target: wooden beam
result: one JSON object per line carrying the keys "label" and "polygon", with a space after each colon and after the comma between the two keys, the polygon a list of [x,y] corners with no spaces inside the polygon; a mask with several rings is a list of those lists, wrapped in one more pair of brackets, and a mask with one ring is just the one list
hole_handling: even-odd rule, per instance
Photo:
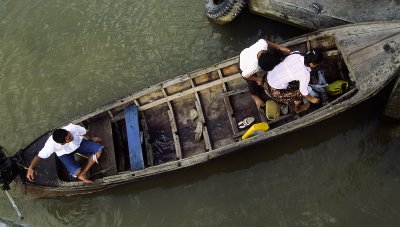
{"label": "wooden beam", "polygon": [[[177,133],[178,131],[175,118],[173,109],[172,105],[169,100],[167,103],[169,109],[168,113],[171,126],[174,143],[176,155],[177,159],[182,159],[182,151],[180,143],[178,134]],[[165,89],[162,89],[162,91],[165,97],[168,97],[167,93],[166,93]]]}
{"label": "wooden beam", "polygon": [[248,88],[243,88],[245,89],[234,90],[230,91],[226,91],[220,95],[221,98],[230,96],[243,93],[246,92],[250,91],[249,90]]}
{"label": "wooden beam", "polygon": [[172,132],[174,143],[176,155],[177,160],[182,158],[182,152],[180,143],[179,138],[179,136],[177,134],[177,130],[174,116],[172,110],[168,110],[168,114],[169,116],[172,129]]}
{"label": "wooden beam", "polygon": [[150,136],[147,123],[146,122],[145,116],[143,112],[139,112],[141,116],[141,122],[143,133],[146,150],[147,163],[149,166],[153,166],[154,165],[153,156],[153,152],[152,147],[150,143]]}
{"label": "wooden beam", "polygon": [[174,85],[178,83],[184,82],[190,79],[193,79],[201,75],[203,75],[212,72],[216,70],[230,66],[238,63],[238,57],[233,57],[235,58],[227,59],[227,60],[211,66],[206,68],[194,71],[169,81],[163,82],[162,87],[165,88],[169,86]]}
{"label": "wooden beam", "polygon": [[192,88],[176,94],[162,98],[153,102],[146,104],[140,107],[140,111],[146,110],[159,105],[187,95],[192,94],[199,91],[218,85],[226,82],[241,78],[241,75],[238,73],[228,77],[224,77],[223,79],[210,82],[210,83],[205,84]]}
{"label": "wooden beam", "polygon": [[[210,138],[208,132],[207,126],[205,124],[205,119],[202,108],[200,103],[200,99],[196,100],[198,101],[195,101],[196,108],[198,112],[200,121],[203,125],[203,137],[205,142],[206,148],[209,152],[210,151],[212,150],[212,146]],[[196,94],[197,96],[197,93]],[[198,99],[198,96],[197,97]]]}
{"label": "wooden beam", "polygon": [[111,122],[113,123],[123,119],[125,118],[125,113],[122,111],[123,112],[119,113],[113,117],[111,118]]}
{"label": "wooden beam", "polygon": [[[205,123],[206,123],[203,110],[198,92],[196,92],[194,93],[196,98],[195,105],[198,112],[200,122],[203,124],[203,136],[205,143],[207,151],[211,151],[212,150],[212,146],[211,141],[209,136],[207,127]],[[195,86],[193,80],[190,80],[190,83],[193,89]]]}
{"label": "wooden beam", "polygon": [[108,115],[109,115],[110,119],[114,117],[111,111],[107,111]]}
{"label": "wooden beam", "polygon": [[[234,112],[228,95],[223,97],[224,104],[226,108],[228,116],[231,126],[233,134],[237,134],[239,131],[238,127],[237,122],[234,116]],[[222,85],[225,94],[228,93],[228,90],[225,83],[223,83]],[[218,74],[221,79],[223,78],[223,76],[221,70],[218,70]]]}

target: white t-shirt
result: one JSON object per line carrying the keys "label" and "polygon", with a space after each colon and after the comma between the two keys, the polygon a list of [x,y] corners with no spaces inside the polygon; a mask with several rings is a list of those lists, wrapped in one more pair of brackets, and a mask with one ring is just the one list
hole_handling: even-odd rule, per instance
{"label": "white t-shirt", "polygon": [[57,156],[61,156],[62,155],[71,153],[77,149],[79,147],[84,135],[87,133],[86,129],[78,125],[70,124],[62,128],[68,131],[73,135],[74,139],[70,142],[63,145],[60,144],[54,141],[52,135],[49,137],[41,151],[39,151],[38,156],[41,158],[47,158],[52,154],[55,152]]}
{"label": "white t-shirt", "polygon": [[268,72],[267,77],[268,84],[273,88],[278,89],[286,89],[289,83],[296,80],[300,82],[299,89],[302,95],[305,96],[309,93],[307,88],[310,81],[310,76],[311,68],[304,66],[304,56],[297,54],[293,54],[286,57],[283,62],[282,62],[276,66],[272,70]]}
{"label": "white t-shirt", "polygon": [[243,50],[240,54],[240,64],[239,66],[242,72],[242,77],[247,78],[252,75],[263,70],[258,66],[258,60],[257,55],[260,51],[265,50],[267,50],[268,46],[268,45],[266,41],[267,40],[261,39],[256,42],[256,43],[249,47]]}

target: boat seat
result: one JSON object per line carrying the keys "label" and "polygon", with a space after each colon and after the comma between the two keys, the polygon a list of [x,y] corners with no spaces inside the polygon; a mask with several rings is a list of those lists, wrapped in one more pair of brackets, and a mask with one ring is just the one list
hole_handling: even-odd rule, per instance
{"label": "boat seat", "polygon": [[103,139],[101,143],[104,147],[105,151],[103,151],[102,155],[98,160],[98,164],[93,165],[91,172],[94,179],[102,178],[102,177],[114,175],[117,173],[117,169],[116,162],[114,145],[113,140],[111,121],[110,117],[107,115],[96,118],[96,119],[88,123],[88,128],[91,136],[97,136]]}
{"label": "boat seat", "polygon": [[127,132],[128,143],[129,153],[129,157],[130,161],[131,171],[134,171],[144,169],[144,163],[141,142],[141,138],[139,126],[138,111],[138,109],[136,105],[130,105],[124,109],[126,126]]}

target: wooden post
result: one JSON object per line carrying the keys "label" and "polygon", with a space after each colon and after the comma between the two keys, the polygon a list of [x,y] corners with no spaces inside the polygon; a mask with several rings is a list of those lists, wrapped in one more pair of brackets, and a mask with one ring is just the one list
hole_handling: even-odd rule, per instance
{"label": "wooden post", "polygon": [[24,219],[24,216],[23,215],[18,208],[15,202],[7,190],[4,190],[8,198],[16,212],[20,220]]}

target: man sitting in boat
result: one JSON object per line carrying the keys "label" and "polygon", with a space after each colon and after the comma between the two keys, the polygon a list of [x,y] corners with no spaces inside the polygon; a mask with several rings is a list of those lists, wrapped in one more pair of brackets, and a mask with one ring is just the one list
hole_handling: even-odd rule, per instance
{"label": "man sitting in boat", "polygon": [[[87,178],[87,173],[100,156],[104,147],[100,144],[101,138],[97,137],[93,137],[88,134],[86,129],[78,125],[70,124],[60,129],[56,129],[48,139],[43,147],[32,161],[27,172],[27,180],[33,181],[34,177],[34,173],[33,169],[37,166],[40,160],[47,158],[52,154],[55,153],[72,176],[77,178],[85,183],[92,183],[92,181]],[[80,165],[75,160],[73,155],[77,152],[81,154],[91,155],[88,159],[86,166],[82,170]]]}
{"label": "man sitting in boat", "polygon": [[240,53],[239,60],[239,65],[241,72],[241,74],[248,84],[249,91],[254,101],[259,108],[265,106],[265,102],[267,98],[261,83],[258,82],[257,78],[263,77],[265,72],[270,70],[279,63],[281,62],[281,58],[290,53],[290,50],[287,48],[264,39],[259,39],[256,43],[249,47],[245,49]]}
{"label": "man sitting in boat", "polygon": [[[295,110],[297,112],[301,112],[306,110],[310,107],[310,102],[314,104],[320,102],[319,98],[310,95],[308,89],[308,85],[310,81],[310,73],[312,69],[316,68],[323,58],[321,53],[315,50],[311,50],[303,56],[299,53],[293,53],[288,56],[279,64],[270,71],[267,74],[264,84],[265,93],[279,103],[286,104],[294,104]],[[305,104],[302,104],[303,98],[309,101]],[[262,78],[258,78],[258,83],[262,82]]]}

